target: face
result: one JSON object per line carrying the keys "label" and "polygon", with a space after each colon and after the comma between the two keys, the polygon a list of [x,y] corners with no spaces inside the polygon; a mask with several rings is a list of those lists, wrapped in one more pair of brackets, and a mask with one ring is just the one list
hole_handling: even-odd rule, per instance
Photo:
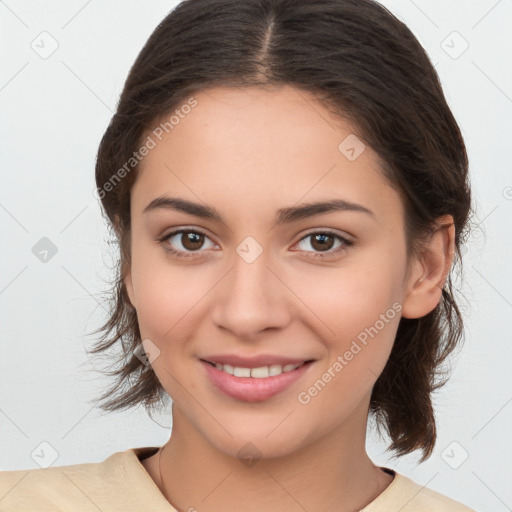
{"label": "face", "polygon": [[[152,135],[156,144],[142,160],[137,180],[131,191],[132,261],[125,281],[132,304],[136,308],[141,334],[157,377],[173,400],[174,423],[193,430],[221,452],[234,456],[246,442],[252,442],[263,456],[286,455],[320,439],[351,434],[364,436],[369,400],[373,385],[384,368],[393,345],[408,284],[403,205],[398,194],[381,175],[376,154],[355,137],[353,127],[332,114],[306,92],[285,86],[274,89],[250,88],[243,89],[215,88],[194,95],[195,103],[162,140]],[[282,210],[335,201],[347,207],[339,209]],[[201,209],[180,208],[177,202],[161,201],[144,211],[157,198],[165,197],[197,204]],[[294,370],[279,372],[306,361]],[[203,214],[214,209],[217,217]],[[241,368],[230,375],[230,366]]]}

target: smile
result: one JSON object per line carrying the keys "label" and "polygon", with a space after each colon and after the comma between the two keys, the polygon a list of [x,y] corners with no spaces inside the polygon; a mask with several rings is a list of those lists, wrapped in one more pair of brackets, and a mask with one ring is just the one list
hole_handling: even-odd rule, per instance
{"label": "smile", "polygon": [[206,374],[207,379],[216,391],[220,391],[225,396],[247,402],[255,402],[267,400],[283,392],[294,384],[306,374],[313,365],[314,359],[295,363],[262,365],[252,367],[236,366],[226,363],[206,361],[201,359],[200,362]]}
{"label": "smile", "polygon": [[282,373],[293,371],[305,363],[280,365],[276,364],[268,366],[263,366],[255,368],[250,368],[234,366],[227,364],[214,363],[207,361],[205,361],[214,366],[219,370],[236,377],[266,378],[276,376]]}

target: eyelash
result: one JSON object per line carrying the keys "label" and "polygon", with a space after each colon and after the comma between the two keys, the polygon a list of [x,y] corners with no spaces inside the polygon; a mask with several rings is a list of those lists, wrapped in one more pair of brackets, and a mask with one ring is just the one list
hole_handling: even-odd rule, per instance
{"label": "eyelash", "polygon": [[[317,231],[309,233],[299,240],[299,243],[304,240],[315,235],[328,235],[337,239],[343,243],[343,245],[337,249],[324,252],[313,252],[313,256],[316,258],[325,258],[334,254],[336,254],[344,250],[353,245],[353,242],[338,234],[328,230],[323,231]],[[192,233],[202,235],[209,238],[207,234],[202,232],[203,231],[188,229],[181,229],[172,232],[159,239],[159,243],[163,245],[171,238],[178,234],[185,233]],[[173,249],[166,245],[163,250],[175,256],[187,258],[194,257],[194,253],[203,252],[199,250],[191,252],[180,251]],[[308,253],[313,251],[304,251]],[[328,256],[324,256],[325,253]]]}

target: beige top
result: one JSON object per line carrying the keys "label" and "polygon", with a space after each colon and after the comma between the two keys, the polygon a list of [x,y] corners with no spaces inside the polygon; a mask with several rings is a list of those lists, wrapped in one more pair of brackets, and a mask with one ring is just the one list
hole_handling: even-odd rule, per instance
{"label": "beige top", "polygon": [[[112,454],[102,462],[0,472],[0,512],[54,512],[58,511],[75,512],[89,512],[93,510],[105,512],[177,512],[165,498],[140,461],[156,452],[160,447],[139,447]],[[437,492],[416,483],[407,477],[388,468],[381,468],[395,475],[390,485],[374,500],[360,512],[475,512],[474,510]]]}

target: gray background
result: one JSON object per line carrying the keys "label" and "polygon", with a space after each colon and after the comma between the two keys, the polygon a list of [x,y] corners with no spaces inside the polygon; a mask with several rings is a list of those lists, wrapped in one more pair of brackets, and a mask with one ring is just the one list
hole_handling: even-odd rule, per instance
{"label": "gray background", "polygon": [[[151,32],[177,2],[156,0],[144,4],[133,0],[45,2],[0,2],[1,38],[0,104],[0,145],[1,162],[0,217],[2,249],[0,255],[0,470],[36,468],[41,463],[33,453],[55,454],[52,466],[102,461],[113,452],[139,446],[157,446],[167,442],[171,416],[149,418],[143,410],[104,415],[90,402],[107,383],[83,350],[95,340],[88,335],[106,317],[101,300],[115,256],[111,249],[94,190],[94,161],[98,143],[110,119],[130,66]],[[512,312],[510,222],[512,205],[511,144],[512,81],[511,52],[512,1],[388,1],[381,2],[409,26],[428,52],[440,76],[449,103],[461,127],[467,146],[479,228],[465,246],[465,274],[461,291],[468,301],[460,303],[466,320],[467,336],[464,348],[452,362],[452,379],[435,397],[439,434],[436,450],[428,462],[417,466],[418,453],[392,461],[384,454],[385,444],[372,434],[368,436],[368,452],[376,464],[389,466],[423,484],[480,510],[506,511],[512,509],[512,443],[510,439],[512,408],[510,317]],[[43,263],[32,251],[46,236],[58,251]]]}

